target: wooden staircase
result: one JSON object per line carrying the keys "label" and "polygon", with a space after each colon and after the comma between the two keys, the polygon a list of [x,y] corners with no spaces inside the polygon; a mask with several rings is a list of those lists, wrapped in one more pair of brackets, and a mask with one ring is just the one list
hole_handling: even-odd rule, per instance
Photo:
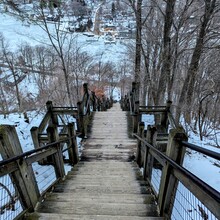
{"label": "wooden staircase", "polygon": [[136,151],[136,141],[128,138],[127,129],[127,122],[126,113],[121,111],[119,104],[115,104],[111,109],[106,112],[96,112],[93,123],[91,136],[87,139],[81,157],[81,161],[68,174],[65,180],[60,182],[54,188],[53,192],[47,194],[45,200],[38,205],[36,212],[28,216],[27,219],[33,219],[58,220],[62,219],[85,220],[144,220],[163,220],[158,215],[157,207],[149,185],[144,180],[134,160]]}

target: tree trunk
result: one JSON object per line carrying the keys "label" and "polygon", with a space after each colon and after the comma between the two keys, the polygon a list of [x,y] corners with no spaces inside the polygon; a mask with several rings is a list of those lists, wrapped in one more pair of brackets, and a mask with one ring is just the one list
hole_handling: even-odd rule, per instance
{"label": "tree trunk", "polygon": [[168,1],[167,1],[165,17],[164,29],[163,44],[162,64],[161,72],[158,87],[157,92],[157,96],[156,105],[160,105],[164,103],[164,98],[167,87],[167,84],[170,78],[171,70],[171,60],[172,56],[171,51],[171,40],[170,38],[171,30],[173,23],[174,9],[176,0],[170,0]]}
{"label": "tree trunk", "polygon": [[12,70],[12,73],[15,84],[16,95],[19,111],[20,113],[22,110],[21,103],[20,94],[18,86],[18,83],[16,77],[16,72],[15,74],[14,70]]}
{"label": "tree trunk", "polygon": [[0,84],[0,89],[1,95],[2,109],[4,117],[5,120],[6,118],[7,113],[8,115],[9,110],[7,100],[4,93],[1,82]]}
{"label": "tree trunk", "polygon": [[149,65],[149,51],[147,48],[147,55],[144,50],[143,45],[141,46],[142,50],[142,54],[144,59],[144,65],[145,71],[143,83],[142,87],[144,88],[142,90],[141,105],[145,106],[146,104],[146,98],[149,85],[150,78]]}
{"label": "tree trunk", "polygon": [[137,0],[136,18],[136,27],[137,25],[136,32],[136,46],[135,63],[135,81],[137,85],[136,90],[137,88],[137,100],[139,100],[140,86],[140,82],[141,64],[141,46],[142,42],[141,42],[142,24],[142,18],[141,20],[142,12],[142,8],[141,10],[142,4],[142,0]]}
{"label": "tree trunk", "polygon": [[[199,63],[202,53],[205,42],[205,38],[207,33],[207,28],[210,21],[213,13],[216,6],[216,0],[207,0],[206,3],[205,7],[205,11],[201,25],[198,37],[197,38],[195,48],[191,59],[190,66],[188,70],[187,75],[184,82],[179,100],[177,111],[177,115],[176,116],[177,120],[179,120],[182,108],[186,103],[188,109],[189,109],[192,103],[194,90],[194,86],[196,81],[196,77],[199,67]],[[189,116],[189,121],[190,119],[190,111],[188,111],[187,115]]]}

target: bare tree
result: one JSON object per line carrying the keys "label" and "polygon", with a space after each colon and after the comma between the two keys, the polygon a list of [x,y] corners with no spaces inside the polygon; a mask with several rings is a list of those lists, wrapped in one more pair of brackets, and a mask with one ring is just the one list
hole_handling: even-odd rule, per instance
{"label": "bare tree", "polygon": [[163,35],[162,62],[161,72],[158,85],[157,96],[156,104],[158,105],[163,103],[164,101],[165,93],[167,86],[167,82],[169,81],[171,73],[172,54],[171,49],[171,30],[173,25],[174,11],[176,0],[171,0],[166,2],[166,10],[164,16],[164,26]]}
{"label": "bare tree", "polygon": [[2,34],[0,37],[0,43],[2,54],[3,62],[7,64],[7,66],[10,71],[13,81],[14,82],[9,82],[8,80],[8,83],[15,88],[15,92],[17,100],[18,111],[21,112],[22,112],[22,99],[19,88],[19,83],[24,79],[25,75],[21,74],[18,73],[20,72],[16,69],[15,64],[16,66],[16,58],[15,54],[9,51],[9,46],[3,36]]}
{"label": "bare tree", "polygon": [[217,6],[216,1],[217,0],[206,0],[204,3],[204,12],[200,20],[201,22],[199,28],[198,35],[196,41],[195,46],[190,63],[189,69],[188,70],[186,76],[181,93],[179,100],[177,115],[177,118],[181,117],[180,116],[181,109],[185,103],[189,109],[192,103],[193,91],[196,80],[196,76],[198,72],[199,64],[199,62],[201,58],[205,44],[205,40],[209,27],[211,21],[215,12]]}
{"label": "bare tree", "polygon": [[137,0],[137,2],[130,0],[128,0],[129,3],[133,10],[134,10],[136,22],[136,41],[135,58],[135,71],[134,75],[135,81],[137,84],[138,85],[137,88],[138,91],[137,92],[138,97],[137,98],[139,101],[139,89],[140,83],[141,65],[141,56],[142,40],[142,36],[141,38],[142,32],[142,0]]}

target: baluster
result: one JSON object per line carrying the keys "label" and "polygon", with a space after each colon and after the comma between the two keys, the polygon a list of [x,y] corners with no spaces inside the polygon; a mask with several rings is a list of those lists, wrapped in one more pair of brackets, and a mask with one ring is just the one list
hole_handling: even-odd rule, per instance
{"label": "baluster", "polygon": [[70,160],[73,165],[78,163],[79,158],[78,153],[78,149],[76,137],[75,124],[76,123],[69,123],[68,126],[68,133],[69,137],[73,137],[69,140],[68,149],[69,158]]}
{"label": "baluster", "polygon": [[[64,164],[62,150],[60,144],[56,143],[55,146],[57,150],[57,152],[53,155],[52,156],[52,162],[54,166],[56,174],[57,179],[59,178],[63,178],[65,175]],[[57,129],[55,125],[50,125],[47,129],[47,131],[49,143],[53,143],[59,141],[59,137]]]}
{"label": "baluster", "polygon": [[[143,163],[141,162],[143,161],[142,158],[143,157],[142,152],[141,145],[142,147],[142,142],[139,140],[137,140],[137,150],[136,157],[137,165],[138,163],[139,167],[142,167]],[[144,122],[140,122],[138,125],[138,136],[141,137],[142,137],[142,136],[144,129]]]}

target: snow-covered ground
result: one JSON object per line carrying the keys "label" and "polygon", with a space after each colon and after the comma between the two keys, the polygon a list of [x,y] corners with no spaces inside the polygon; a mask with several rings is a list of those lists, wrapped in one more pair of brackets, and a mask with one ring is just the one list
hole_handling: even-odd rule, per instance
{"label": "snow-covered ground", "polygon": [[33,126],[37,126],[38,127],[40,123],[43,118],[45,113],[42,111],[30,111],[32,112],[27,112],[27,114],[30,120],[30,123],[26,123],[24,118],[23,114],[15,113],[8,115],[6,119],[4,119],[3,115],[0,115],[0,124],[3,125],[5,124],[10,125],[14,125],[15,127],[20,140],[23,151],[25,152],[34,148],[33,144],[31,140],[31,135],[30,130]]}
{"label": "snow-covered ground", "polygon": [[[0,31],[4,36],[9,43],[11,50],[15,50],[18,46],[26,42],[33,46],[46,43],[44,42],[49,42],[48,37],[44,30],[37,25],[31,23],[29,26],[25,25],[19,18],[13,17],[4,13],[0,13]],[[82,33],[68,33],[67,37],[73,34],[77,42],[77,46],[81,48],[82,50],[87,52],[90,55],[98,59],[102,53],[102,61],[110,61],[116,64],[121,62],[123,60],[125,52],[125,47],[124,43],[128,42],[130,40],[124,40],[123,43],[119,40],[114,44],[105,44],[104,42],[105,40],[103,36],[97,36],[97,41],[89,42],[91,38]],[[49,26],[51,29],[51,31],[55,31],[55,26],[52,22]]]}

